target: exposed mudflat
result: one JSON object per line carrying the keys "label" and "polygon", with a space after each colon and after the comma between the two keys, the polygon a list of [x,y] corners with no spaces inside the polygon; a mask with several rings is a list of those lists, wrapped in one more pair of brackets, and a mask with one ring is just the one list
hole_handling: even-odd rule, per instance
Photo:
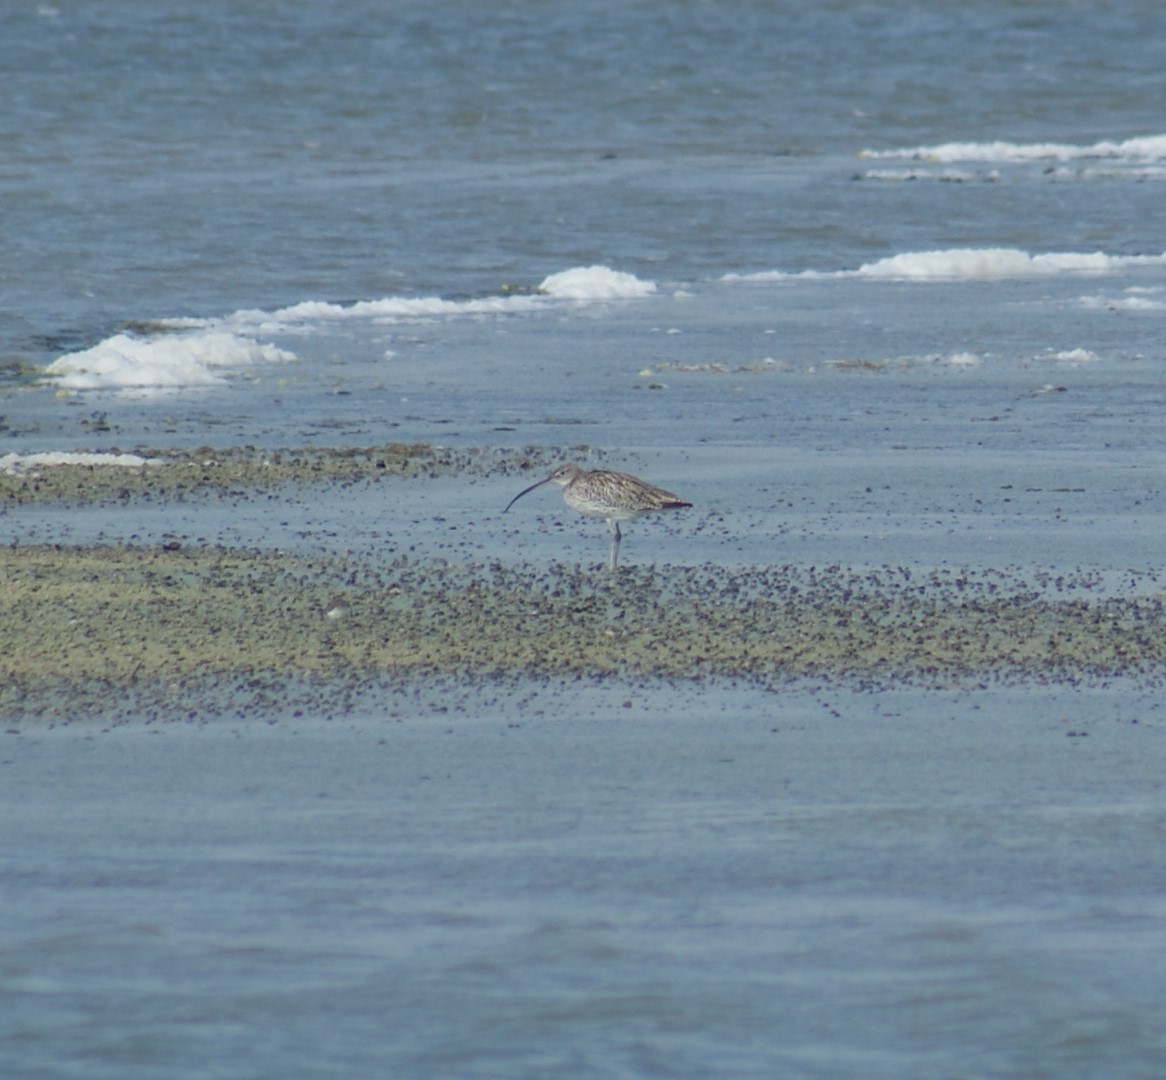
{"label": "exposed mudflat", "polygon": [[0,506],[17,506],[32,503],[63,502],[80,505],[185,496],[198,491],[234,492],[239,489],[275,489],[292,483],[309,484],[366,480],[390,476],[406,477],[519,472],[554,461],[557,451],[533,447],[524,452],[477,449],[452,450],[423,443],[389,443],[365,447],[324,448],[312,446],[282,450],[263,449],[254,446],[183,449],[134,448],[133,456],[143,461],[142,465],[78,464],[24,465],[17,461],[7,470],[0,468]]}
{"label": "exposed mudflat", "polygon": [[0,710],[9,718],[196,719],[205,709],[239,716],[298,708],[335,716],[368,703],[368,694],[440,687],[464,699],[533,679],[745,680],[767,689],[811,679],[861,686],[973,686],[1027,678],[1074,684],[1132,675],[1157,682],[1166,674],[1166,613],[1159,597],[1088,597],[1090,581],[1060,580],[1064,598],[1002,573],[913,575],[909,570],[785,567],[732,570],[709,565],[624,567],[615,576],[597,567],[447,563],[398,557],[382,564],[348,558],[307,558],[277,551],[172,546],[33,546],[2,550],[6,602],[0,614]]}
{"label": "exposed mudflat", "polygon": [[[1096,570],[1049,571],[986,566],[850,565],[838,558],[817,564],[774,558],[773,562],[680,562],[696,535],[734,532],[713,492],[698,500],[713,507],[633,526],[629,561],[614,575],[603,568],[602,526],[575,518],[553,495],[502,519],[501,503],[553,463],[582,456],[587,447],[451,450],[421,443],[351,449],[136,451],[149,465],[19,465],[0,475],[0,496],[13,523],[38,522],[0,550],[5,602],[0,610],[0,709],[9,722],[97,717],[117,721],[304,714],[326,716],[386,707],[411,696],[436,709],[520,699],[525,688],[612,679],[683,685],[716,681],[772,690],[813,681],[858,689],[903,686],[971,688],[1020,680],[1099,685],[1119,676],[1154,686],[1166,675],[1166,617],[1159,592],[1105,588]],[[296,512],[319,515],[330,528],[295,529],[282,519]],[[475,506],[451,523],[446,507],[472,497]],[[667,537],[669,561],[646,562]],[[533,562],[523,554],[533,542],[544,557]],[[402,535],[378,531],[387,516]]]}

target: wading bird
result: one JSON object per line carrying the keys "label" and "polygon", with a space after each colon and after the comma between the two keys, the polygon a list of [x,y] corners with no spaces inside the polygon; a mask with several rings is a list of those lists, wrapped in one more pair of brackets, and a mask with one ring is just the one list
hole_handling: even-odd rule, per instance
{"label": "wading bird", "polygon": [[667,491],[649,484],[630,474],[607,470],[585,470],[573,464],[564,464],[557,467],[550,475],[527,488],[514,497],[503,512],[508,511],[518,499],[545,484],[554,482],[562,487],[564,500],[569,507],[586,516],[605,519],[611,531],[610,570],[616,569],[621,539],[620,522],[629,521],[649,513],[673,509],[690,508],[692,504]]}

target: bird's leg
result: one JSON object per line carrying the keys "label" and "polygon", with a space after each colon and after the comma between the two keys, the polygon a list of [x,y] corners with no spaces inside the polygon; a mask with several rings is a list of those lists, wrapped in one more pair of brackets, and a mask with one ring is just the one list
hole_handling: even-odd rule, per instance
{"label": "bird's leg", "polygon": [[612,537],[610,553],[610,562],[609,566],[611,571],[615,571],[617,567],[617,562],[621,539],[621,533],[618,521],[609,521],[609,526],[612,533]]}

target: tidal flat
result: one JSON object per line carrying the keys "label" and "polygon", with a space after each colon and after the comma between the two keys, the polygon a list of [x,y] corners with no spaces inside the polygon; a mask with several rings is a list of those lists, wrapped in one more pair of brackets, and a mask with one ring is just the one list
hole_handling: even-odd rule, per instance
{"label": "tidal flat", "polygon": [[[376,694],[419,684],[512,689],[532,680],[652,680],[670,684],[743,683],[770,691],[815,681],[857,689],[890,687],[965,688],[1033,681],[1095,686],[1131,676],[1146,687],[1160,685],[1166,672],[1166,610],[1159,595],[1111,595],[1087,572],[1028,575],[991,569],[914,571],[908,567],[652,565],[626,565],[613,575],[597,564],[465,561],[400,554],[379,560],[364,554],[308,555],[272,547],[207,545],[171,540],[160,543],[13,544],[0,551],[6,598],[0,617],[0,709],[7,721],[61,722],[91,715],[114,721],[192,720],[217,711],[237,717],[295,710],[330,716],[365,707]],[[482,468],[509,473],[531,468],[530,459],[482,462],[473,454],[446,461],[427,448],[403,448],[394,460],[388,453],[280,455],[267,482],[298,485],[308,499],[313,483],[336,482],[357,467],[382,471],[389,456],[398,472]],[[78,509],[101,499],[173,498],[179,469],[56,466],[22,483]],[[201,467],[200,484],[255,487],[263,466],[233,467],[240,454],[215,454]]]}

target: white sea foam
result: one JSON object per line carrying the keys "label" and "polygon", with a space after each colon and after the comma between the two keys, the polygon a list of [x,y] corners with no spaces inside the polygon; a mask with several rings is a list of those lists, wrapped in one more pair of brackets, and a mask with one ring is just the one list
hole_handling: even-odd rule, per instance
{"label": "white sea foam", "polygon": [[1119,141],[1106,140],[1087,145],[1046,142],[1036,143],[1019,143],[1004,141],[978,142],[952,142],[938,145],[884,150],[862,150],[858,156],[869,159],[912,159],[937,163],[962,162],[994,162],[1067,161],[1087,159],[1108,159],[1138,163],[1166,161],[1166,135],[1151,135]]}
{"label": "white sea foam", "polygon": [[46,368],[46,375],[66,390],[133,390],[152,392],[160,390],[217,385],[244,367],[296,360],[295,354],[257,339],[279,335],[305,335],[347,319],[387,323],[519,314],[539,311],[563,302],[582,303],[635,299],[655,294],[656,284],[604,266],[578,267],[548,276],[536,291],[456,300],[433,297],[388,297],[345,305],[309,300],[277,310],[244,309],[220,318],[173,318],[158,322],[170,332],[148,338],[119,334],[87,350],[61,356]]}
{"label": "white sea foam", "polygon": [[540,286],[540,292],[556,298],[578,301],[598,301],[640,298],[656,293],[656,286],[653,282],[641,280],[630,274],[612,270],[604,266],[593,266],[584,268],[575,268],[548,276]]}
{"label": "white sea foam", "polygon": [[1074,365],[1078,364],[1095,362],[1099,359],[1098,355],[1090,350],[1078,347],[1074,349],[1047,352],[1042,358],[1047,360]]}
{"label": "white sea foam", "polygon": [[822,278],[851,278],[894,281],[988,281],[1050,276],[1062,274],[1103,275],[1139,266],[1166,266],[1166,255],[1130,256],[1114,256],[1101,253],[1052,253],[1035,255],[1013,248],[983,248],[979,249],[953,249],[903,253],[863,265],[854,270],[789,272],[769,271],[746,275],[727,275],[725,280],[768,281]]}
{"label": "white sea foam", "polygon": [[[386,323],[480,315],[513,314],[531,310],[538,306],[538,298],[530,295],[515,295],[454,301],[435,297],[390,297],[344,305],[323,301],[305,301],[285,308],[269,311],[250,309],[241,310],[220,319],[200,320],[195,324],[204,327],[224,327],[236,331],[262,334],[291,333],[308,333],[324,324],[350,320],[367,320]],[[191,324],[191,320],[175,320],[165,325],[183,326]]]}
{"label": "white sea foam", "polygon": [[905,253],[862,266],[855,276],[901,280],[990,280],[1055,275],[1065,273],[1088,274],[1106,274],[1129,266],[1165,263],[1166,256],[1112,256],[1101,253],[1055,253],[1032,255],[1021,250],[1008,248],[989,248],[985,249],[958,249]]}
{"label": "white sea foam", "polygon": [[261,344],[253,339],[219,331],[204,333],[168,334],[147,339],[119,333],[89,349],[61,356],[45,369],[56,385],[69,390],[155,390],[220,384],[229,373],[258,364],[296,360],[295,354],[268,344]]}
{"label": "white sea foam", "polygon": [[1119,297],[1107,296],[1089,296],[1081,297],[1078,302],[1082,308],[1097,310],[1101,309],[1122,312],[1160,312],[1166,310],[1166,289],[1157,288],[1149,289],[1133,287],[1124,291],[1124,295]]}
{"label": "white sea foam", "polygon": [[155,459],[148,459],[135,454],[125,453],[106,453],[100,452],[88,453],[42,452],[23,455],[12,453],[0,456],[0,473],[15,474],[43,467],[66,465],[130,467],[141,467],[161,463]]}
{"label": "white sea foam", "polygon": [[284,332],[323,322],[353,319],[366,319],[387,322],[459,317],[520,314],[545,308],[548,299],[593,302],[641,298],[656,292],[656,284],[604,266],[590,266],[570,269],[548,276],[534,292],[451,300],[438,297],[389,297],[343,305],[320,301],[307,301],[271,312],[252,310],[239,311],[222,321],[228,325],[252,327],[262,332]]}
{"label": "white sea foam", "polygon": [[449,318],[521,314],[542,310],[554,301],[597,302],[640,298],[656,293],[656,284],[604,266],[590,266],[570,269],[548,276],[535,291],[454,300],[437,297],[415,297],[393,296],[347,304],[310,300],[272,311],[245,309],[218,319],[167,319],[163,325],[180,329],[199,328],[224,328],[233,332],[265,335],[308,333],[320,325],[348,320],[366,320],[388,323]]}

